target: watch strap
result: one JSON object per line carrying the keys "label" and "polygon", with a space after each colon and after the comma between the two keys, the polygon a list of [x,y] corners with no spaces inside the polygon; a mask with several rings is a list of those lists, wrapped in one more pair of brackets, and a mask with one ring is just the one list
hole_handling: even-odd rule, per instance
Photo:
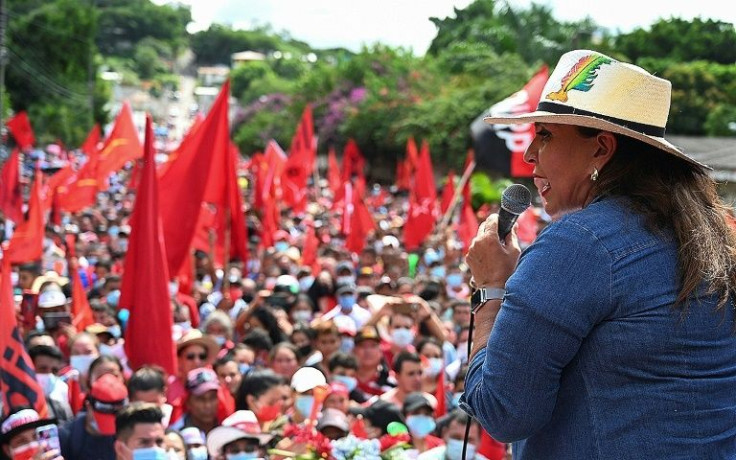
{"label": "watch strap", "polygon": [[471,309],[472,313],[476,313],[486,303],[491,300],[503,300],[505,293],[505,289],[501,288],[483,287],[478,287],[473,293],[471,297]]}

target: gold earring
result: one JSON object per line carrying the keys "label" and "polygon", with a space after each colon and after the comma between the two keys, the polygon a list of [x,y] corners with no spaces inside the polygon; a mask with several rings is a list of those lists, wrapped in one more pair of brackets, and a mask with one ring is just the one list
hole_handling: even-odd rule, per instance
{"label": "gold earring", "polygon": [[590,177],[591,177],[591,180],[595,182],[596,181],[597,181],[599,174],[598,170],[594,166],[594,170]]}

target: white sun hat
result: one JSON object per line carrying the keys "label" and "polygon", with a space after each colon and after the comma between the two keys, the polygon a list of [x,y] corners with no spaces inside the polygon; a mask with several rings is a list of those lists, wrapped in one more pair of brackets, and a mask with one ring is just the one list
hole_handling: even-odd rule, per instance
{"label": "white sun hat", "polygon": [[600,53],[588,50],[576,50],[563,54],[545,86],[536,111],[518,115],[485,117],[484,121],[491,124],[519,124],[541,122],[590,127],[624,135],[639,140],[702,168],[710,168],[690,157],[664,138],[671,100],[671,82],[655,76],[635,65],[618,61]]}

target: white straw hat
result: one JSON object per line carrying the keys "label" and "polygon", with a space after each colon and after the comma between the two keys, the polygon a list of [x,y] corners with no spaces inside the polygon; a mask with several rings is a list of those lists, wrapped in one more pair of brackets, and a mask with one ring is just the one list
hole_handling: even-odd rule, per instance
{"label": "white straw hat", "polygon": [[536,111],[517,115],[485,117],[484,121],[491,124],[518,124],[540,122],[582,126],[613,132],[637,139],[702,168],[711,168],[694,160],[664,138],[665,128],[669,113],[671,97],[671,82],[655,76],[638,66],[621,62],[600,53],[588,50],[575,50],[564,54],[544,87]]}

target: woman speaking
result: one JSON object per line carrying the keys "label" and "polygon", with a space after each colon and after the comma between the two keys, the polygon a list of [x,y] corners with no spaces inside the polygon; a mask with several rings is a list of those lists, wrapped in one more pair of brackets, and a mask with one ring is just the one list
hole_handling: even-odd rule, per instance
{"label": "woman speaking", "polygon": [[499,243],[496,214],[481,225],[466,257],[476,286],[483,289],[483,301],[475,305],[475,334],[461,406],[498,441],[513,442],[514,459],[736,459],[736,329],[733,294],[736,287],[736,237],[707,169],[663,138],[670,105],[671,84],[643,69],[592,51],[578,50],[564,54],[547,83],[535,112],[508,118],[485,118],[491,124],[535,123],[536,136],[524,156],[534,167],[534,181],[545,209],[554,220],[521,256],[514,231]]}

